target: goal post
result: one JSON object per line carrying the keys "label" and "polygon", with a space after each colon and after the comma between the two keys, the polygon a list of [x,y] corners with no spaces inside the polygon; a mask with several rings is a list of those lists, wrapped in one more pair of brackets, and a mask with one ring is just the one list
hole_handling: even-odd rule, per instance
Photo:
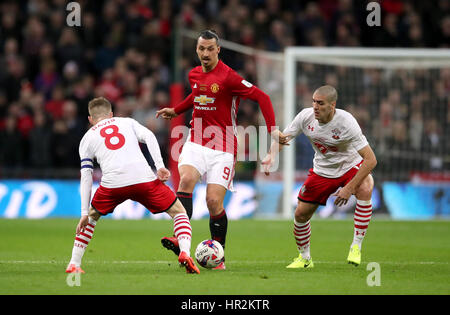
{"label": "goal post", "polygon": [[[296,87],[299,80],[299,64],[312,65],[316,71],[311,71],[303,77],[307,85],[311,88],[310,93],[315,88],[328,83],[325,79],[327,73],[332,73],[344,69],[349,75],[338,78],[338,95],[340,94],[339,85],[345,85],[357,89],[361,86],[366,89],[379,88],[370,83],[364,70],[380,72],[381,80],[385,80],[388,86],[397,80],[405,80],[396,89],[402,89],[403,84],[416,84],[410,91],[402,91],[401,102],[413,102],[415,97],[421,96],[420,91],[425,90],[424,103],[428,101],[433,104],[421,104],[418,108],[434,105],[439,112],[434,115],[447,115],[447,118],[443,118],[444,130],[441,140],[446,141],[445,131],[449,131],[444,122],[450,115],[445,107],[450,105],[447,94],[447,104],[444,97],[443,104],[436,105],[436,97],[429,95],[434,93],[439,80],[450,78],[450,49],[355,48],[327,47],[287,47],[284,52],[284,109],[282,130],[293,120],[300,106],[309,107],[312,101],[296,93]],[[295,169],[296,147],[294,143],[283,150],[283,173],[282,218],[293,218],[293,190],[295,178]],[[402,154],[408,155],[404,159],[410,158],[412,167],[394,178],[402,180],[406,178],[405,174],[420,169],[422,164],[414,163],[414,159],[422,160],[426,163],[432,152],[420,152],[420,148],[409,151],[400,149],[394,145],[391,149],[398,150]],[[435,170],[444,169],[449,162],[449,152],[444,150],[433,155],[437,158]],[[387,89],[374,97],[373,102],[384,102],[391,92]],[[368,135],[372,138],[376,138],[378,144],[385,145],[385,141],[379,139],[375,136]],[[358,98],[347,97],[354,102],[357,108]],[[390,111],[394,107],[401,104],[390,104]],[[338,105],[351,105],[341,103],[338,96]],[[405,108],[408,109],[415,105],[407,104]],[[351,74],[350,72],[358,72],[360,76]],[[339,80],[348,80],[354,82],[339,82]],[[422,121],[421,129],[425,128]],[[365,82],[358,82],[361,78]],[[410,151],[413,156],[408,156]],[[379,103],[373,105],[379,107]],[[418,85],[416,81],[421,81]],[[388,152],[390,157],[392,152]]]}

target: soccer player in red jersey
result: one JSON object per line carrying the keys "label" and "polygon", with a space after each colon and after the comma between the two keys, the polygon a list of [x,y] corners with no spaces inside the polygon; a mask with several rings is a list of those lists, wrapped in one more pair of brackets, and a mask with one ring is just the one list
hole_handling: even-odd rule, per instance
{"label": "soccer player in red jersey", "polygon": [[[300,190],[298,197],[298,204],[295,211],[294,228],[294,235],[299,253],[299,256],[286,268],[313,268],[313,264],[310,253],[310,243],[311,231],[310,220],[319,205],[324,205],[331,194],[336,195],[335,205],[340,206],[346,204],[353,193],[356,197],[357,201],[354,217],[354,237],[347,260],[350,264],[359,265],[361,261],[361,246],[372,215],[372,205],[371,200],[374,183],[371,173],[377,163],[375,155],[356,120],[349,112],[336,108],[337,92],[333,86],[325,85],[317,89],[313,94],[312,107],[304,108],[285,129],[281,138],[288,136],[288,141],[303,132],[310,141],[315,152],[313,167],[309,172],[308,177]],[[283,146],[272,147],[262,162],[267,176],[276,155]]]}
{"label": "soccer player in red jersey", "polygon": [[[192,217],[192,193],[198,180],[205,174],[207,184],[206,201],[210,216],[210,226],[211,238],[218,241],[225,248],[228,220],[223,204],[224,199],[227,189],[232,190],[232,183],[237,150],[236,125],[236,117],[241,97],[250,99],[258,103],[265,119],[268,131],[274,138],[279,135],[279,131],[275,127],[275,116],[269,96],[258,88],[243,78],[219,59],[220,48],[218,36],[213,30],[202,31],[197,41],[196,52],[202,65],[192,69],[189,74],[189,81],[192,91],[184,100],[173,108],[163,108],[157,112],[156,117],[171,119],[193,107],[193,112],[190,132],[187,140],[183,147],[178,163],[180,179],[177,195],[185,207],[189,217]],[[164,247],[172,250],[177,254],[179,249],[176,240],[172,237],[166,237],[161,240]],[[225,269],[225,264],[221,263],[216,269]]]}
{"label": "soccer player in red jersey", "polygon": [[[81,198],[81,218],[76,230],[76,234],[71,259],[66,270],[67,273],[85,273],[81,268],[81,261],[86,249],[92,238],[97,222],[102,215],[106,215],[113,212],[116,206],[128,199],[134,200],[142,204],[152,213],[160,213],[165,212],[173,218],[174,226],[174,234],[180,245],[179,263],[186,268],[187,273],[200,273],[190,254],[192,231],[189,219],[183,206],[168,186],[163,183],[168,180],[170,173],[164,166],[158,143],[153,133],[133,119],[129,118],[113,117],[110,102],[102,97],[91,100],[88,105],[89,122],[93,125],[86,133],[80,143],[79,149],[81,164],[80,194]],[[100,185],[91,201],[93,163],[94,157],[102,169],[102,177]],[[146,144],[158,170],[155,176],[140,149],[139,142]]]}

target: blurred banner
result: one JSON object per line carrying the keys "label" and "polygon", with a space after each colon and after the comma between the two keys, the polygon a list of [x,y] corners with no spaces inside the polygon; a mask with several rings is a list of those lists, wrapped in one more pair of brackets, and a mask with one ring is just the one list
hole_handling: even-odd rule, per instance
{"label": "blurred banner", "polygon": [[[74,180],[54,180],[40,181],[6,180],[0,183],[0,217],[7,218],[29,218],[64,217],[80,217],[79,182]],[[450,216],[450,184],[422,184],[385,182],[382,187],[383,191],[382,198],[379,190],[375,189],[372,201],[375,215],[384,203],[393,219],[430,219],[438,217]],[[229,219],[254,218],[279,218],[281,213],[280,204],[282,189],[282,182],[256,184],[251,181],[234,182],[236,193],[227,193],[224,204]],[[168,214],[151,215],[143,206],[136,202],[128,200],[117,207],[112,215],[106,216],[115,219],[139,219],[148,217],[154,219],[168,219]],[[353,214],[355,202],[354,196],[346,206],[338,208],[333,205],[334,197],[330,197],[326,206],[319,208],[317,215],[322,218],[331,217],[338,218],[348,216]],[[208,213],[205,200],[206,192],[206,185],[198,184],[193,195],[194,209],[193,220],[208,217]],[[297,183],[292,193],[292,214],[297,202],[297,195],[302,183]],[[93,194],[98,186],[97,182],[93,187]]]}
{"label": "blurred banner", "polygon": [[401,184],[393,182],[383,182],[383,189],[384,201],[393,219],[430,219],[450,216],[450,183],[442,184],[422,183],[418,184],[414,183],[405,183]]}
{"label": "blurred banner", "polygon": [[[0,183],[0,217],[7,218],[31,218],[33,219],[51,217],[79,217],[81,204],[79,190],[80,188],[79,181],[73,180],[58,180],[36,181],[14,180],[5,180]],[[226,197],[224,203],[228,218],[232,219],[236,219],[253,216],[257,207],[257,203],[255,199],[255,187],[250,183],[235,183],[235,187],[238,192],[233,194],[229,193]],[[131,200],[127,200],[116,208],[113,214],[106,216],[115,219],[139,219],[147,217],[154,219],[169,219],[168,215],[164,213],[162,214],[152,215],[140,204]],[[194,194],[194,210],[193,218],[195,219],[204,217],[208,215],[205,199],[206,193],[206,185],[197,185]],[[97,182],[93,186],[92,197],[99,185]]]}

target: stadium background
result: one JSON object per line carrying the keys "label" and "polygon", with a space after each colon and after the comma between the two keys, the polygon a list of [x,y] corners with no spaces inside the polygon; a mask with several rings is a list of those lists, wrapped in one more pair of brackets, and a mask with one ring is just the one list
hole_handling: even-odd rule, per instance
{"label": "stadium background", "polygon": [[[194,45],[186,43],[177,56],[176,30],[183,29],[198,31],[207,28],[215,29],[221,38],[249,47],[272,52],[282,52],[286,46],[422,48],[448,48],[450,44],[450,1],[381,1],[381,27],[369,27],[366,22],[368,1],[344,0],[301,1],[261,0],[221,1],[217,0],[165,1],[137,0],[77,1],[81,6],[81,26],[67,27],[67,0],[2,1],[0,5],[0,216],[8,218],[72,217],[79,216],[79,165],[78,144],[87,128],[87,102],[95,96],[105,96],[113,103],[115,115],[132,117],[152,130],[158,138],[166,165],[173,166],[169,159],[169,123],[154,118],[156,110],[174,103],[189,92],[186,77],[189,70],[198,64]],[[354,114],[377,155],[378,165],[375,172],[374,216],[381,215],[404,219],[444,217],[450,215],[450,139],[450,67],[433,70],[430,86],[425,84],[427,72],[395,77],[392,82],[385,82],[377,71],[369,73],[349,73],[348,68],[330,67],[320,80],[299,82],[296,89],[300,95],[309,95],[314,88],[323,83],[335,84],[339,93],[338,107],[348,110]],[[238,193],[227,195],[225,207],[231,219],[246,217],[276,217],[280,214],[279,199],[282,188],[280,181],[257,183],[258,168],[256,162],[238,162],[236,169],[235,183]],[[249,81],[258,84],[257,65],[254,58],[224,49],[220,57]],[[311,167],[313,151],[301,136],[297,142],[296,169],[301,173]],[[244,126],[259,124],[258,105],[244,100],[239,108],[238,123]],[[118,208],[112,217],[137,219],[150,216],[139,204],[127,202]],[[204,199],[204,186],[200,185],[194,193],[194,219],[207,215]],[[350,206],[339,212],[330,205],[319,211],[318,216],[342,217],[353,212]],[[368,76],[375,82],[370,91],[358,85]],[[301,70],[306,78],[315,72],[314,66]],[[190,113],[186,113],[183,123],[188,125]],[[102,173],[97,169],[95,175],[97,181]],[[294,188],[298,192],[300,180]]]}

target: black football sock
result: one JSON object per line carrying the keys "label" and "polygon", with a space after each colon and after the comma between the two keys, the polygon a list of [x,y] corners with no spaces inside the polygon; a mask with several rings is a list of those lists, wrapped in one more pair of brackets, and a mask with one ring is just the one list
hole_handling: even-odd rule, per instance
{"label": "black football sock", "polygon": [[189,218],[190,220],[192,217],[193,210],[192,193],[178,192],[176,194],[178,198],[184,207],[186,211]]}
{"label": "black football sock", "polygon": [[225,209],[223,209],[223,210],[219,215],[215,216],[210,216],[210,220],[209,224],[210,226],[211,238],[214,240],[218,241],[222,246],[225,250],[225,245],[227,230],[228,221]]}

